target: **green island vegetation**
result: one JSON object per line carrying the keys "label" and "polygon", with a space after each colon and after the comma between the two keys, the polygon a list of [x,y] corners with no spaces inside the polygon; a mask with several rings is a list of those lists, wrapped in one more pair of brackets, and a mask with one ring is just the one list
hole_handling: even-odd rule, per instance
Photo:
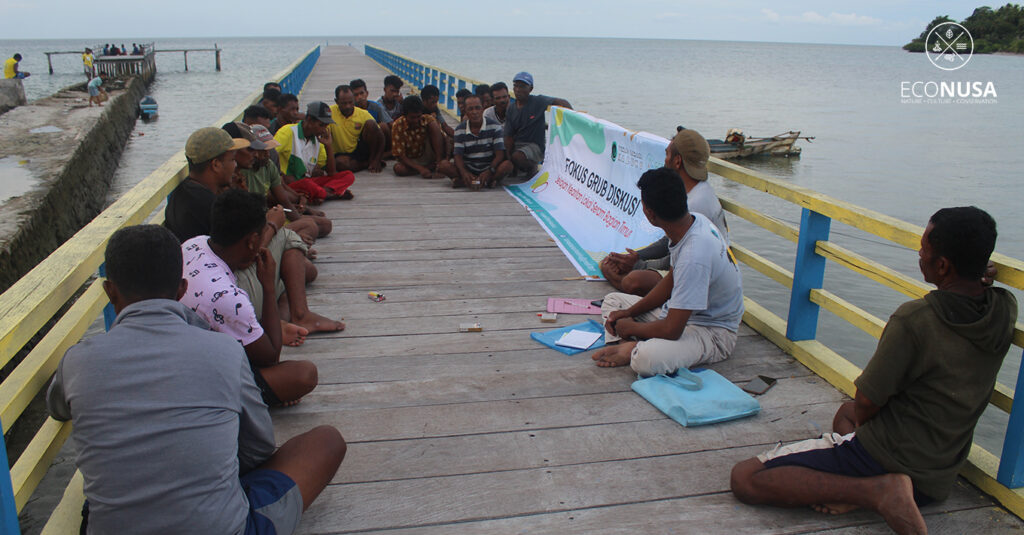
{"label": "green island vegetation", "polygon": [[[986,53],[1005,52],[1024,54],[1024,8],[1015,4],[1007,4],[995,10],[987,6],[979,7],[968,17],[959,23],[969,31],[974,41],[974,53]],[[925,52],[925,41],[930,30],[939,24],[956,21],[946,15],[937,17],[929,23],[923,32],[909,43],[903,46],[903,49],[912,52]]]}

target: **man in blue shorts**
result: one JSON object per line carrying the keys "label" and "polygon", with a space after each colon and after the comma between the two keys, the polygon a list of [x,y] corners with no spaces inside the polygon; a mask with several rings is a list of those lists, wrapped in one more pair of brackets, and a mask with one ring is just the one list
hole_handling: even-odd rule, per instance
{"label": "man in blue shorts", "polygon": [[896,533],[927,533],[927,527],[918,507],[947,497],[970,450],[975,426],[988,403],[1000,366],[1012,340],[1018,308],[1014,295],[1004,289],[987,286],[986,267],[996,240],[996,223],[987,213],[975,207],[943,208],[932,216],[921,239],[919,266],[925,281],[938,287],[923,298],[902,304],[889,319],[873,357],[857,380],[854,401],[842,404],[833,421],[833,434],[772,449],[733,467],[730,485],[735,496],[744,503],[794,507],[811,505],[818,511],[836,514],[863,507],[878,512]]}
{"label": "man in blue shorts", "polygon": [[118,315],[110,331],[80,342],[65,353],[47,393],[47,406],[54,419],[73,422],[71,437],[84,480],[87,529],[82,533],[189,534],[292,534],[301,515],[333,477],[346,452],[346,443],[336,429],[324,425],[286,441],[276,452],[273,427],[242,346],[229,335],[210,331],[207,323],[178,300],[188,288],[183,276],[180,244],[169,230],[153,224],[122,228],[111,237],[105,255],[108,278],[102,285]]}

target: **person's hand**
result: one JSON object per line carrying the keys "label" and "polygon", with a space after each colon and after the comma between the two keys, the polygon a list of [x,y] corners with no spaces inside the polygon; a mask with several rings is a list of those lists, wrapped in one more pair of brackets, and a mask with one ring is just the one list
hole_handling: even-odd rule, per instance
{"label": "person's hand", "polygon": [[380,159],[371,159],[368,165],[368,170],[372,173],[380,173],[383,167]]}
{"label": "person's hand", "polygon": [[606,274],[611,273],[621,276],[627,275],[628,271],[623,269],[619,262],[613,260],[609,255],[602,259],[599,265],[602,270],[602,272]]}
{"label": "person's hand", "polygon": [[611,262],[619,265],[621,269],[628,271],[632,269],[639,259],[639,254],[634,250],[627,248],[625,254],[612,252],[606,257]]}
{"label": "person's hand", "polygon": [[323,168],[322,168],[318,166],[314,168],[312,172],[310,174],[311,177],[317,177],[324,176],[327,174],[326,173]]}
{"label": "person's hand", "polygon": [[332,147],[332,142],[333,140],[331,130],[330,128],[325,128],[324,132],[317,137],[318,140],[327,147]]}
{"label": "person's hand", "polygon": [[284,227],[286,217],[282,206],[278,204],[266,212],[266,218],[268,222],[273,224],[278,230]]}
{"label": "person's hand", "polygon": [[257,278],[263,287],[265,292],[275,292],[275,275],[276,263],[268,248],[261,248],[257,254],[256,265],[256,270]]}
{"label": "person's hand", "polygon": [[993,261],[989,260],[984,273],[980,281],[983,286],[991,286],[994,282],[995,278],[997,274],[997,270],[995,265]]}
{"label": "person's hand", "polygon": [[614,327],[617,335],[621,338],[630,338],[635,332],[634,328],[637,324],[637,322],[631,318],[621,318],[615,323]]}
{"label": "person's hand", "polygon": [[482,183],[480,175],[470,175],[466,183],[468,187],[471,191],[479,191]]}
{"label": "person's hand", "polygon": [[493,175],[489,169],[479,174],[478,177],[481,184],[489,188],[493,186]]}
{"label": "person's hand", "polygon": [[605,324],[605,329],[610,333],[614,335],[618,335],[616,328],[616,325],[619,320],[625,318],[629,318],[628,313],[624,310],[617,310],[611,312],[608,317]]}

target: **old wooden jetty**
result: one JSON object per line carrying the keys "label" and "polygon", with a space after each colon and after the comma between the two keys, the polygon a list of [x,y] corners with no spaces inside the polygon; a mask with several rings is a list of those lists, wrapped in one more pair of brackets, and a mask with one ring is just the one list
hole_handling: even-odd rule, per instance
{"label": "old wooden jetty", "polygon": [[[94,65],[96,74],[103,73],[113,76],[134,75],[149,75],[155,72],[156,68],[155,57],[156,53],[181,53],[183,57],[184,69],[188,71],[188,53],[214,52],[215,71],[221,71],[221,53],[223,49],[219,48],[215,42],[213,48],[195,48],[157,49],[154,43],[142,44],[142,55],[95,56]],[[57,51],[43,52],[47,57],[49,74],[54,74],[52,55],[81,55],[83,50],[75,51]],[[95,52],[102,50],[102,46],[92,48]]]}
{"label": "old wooden jetty", "polygon": [[[312,336],[301,348],[287,348],[285,358],[312,359],[320,370],[320,386],[295,407],[272,412],[279,443],[317,424],[335,425],[349,441],[348,455],[332,483],[302,518],[300,533],[388,532],[393,533],[884,533],[888,529],[878,516],[864,511],[829,517],[804,509],[789,510],[741,505],[727,490],[730,466],[780,442],[808,438],[827,430],[857,368],[829,360],[831,354],[816,341],[786,338],[786,322],[750,300],[734,356],[712,368],[738,384],[762,374],[779,378],[777,386],[759,398],[764,410],[754,418],[699,428],[680,428],[629,389],[635,376],[629,369],[597,369],[587,354],[565,356],[538,345],[528,333],[553,327],[538,320],[548,297],[599,298],[610,288],[604,283],[577,281],[575,269],[525,209],[503,190],[475,192],[451,189],[448,181],[395,176],[388,167],[382,174],[358,173],[354,200],[329,202],[322,207],[334,221],[334,233],[317,243],[319,277],[309,288],[311,308],[325,315],[345,318],[345,332]],[[0,334],[5,362],[87,277],[101,261],[103,243],[116,228],[144,221],[183,175],[180,153],[49,258],[45,273],[28,276],[0,299]],[[922,510],[933,533],[1017,533],[1024,523],[963,478],[950,499]],[[300,101],[332,100],[334,86],[359,77],[375,95],[388,72],[359,51],[346,47],[326,47],[293,66],[298,70],[316,64],[300,93]],[[6,392],[16,387],[21,399],[42,388],[62,351],[80,335],[105,303],[94,282],[74,307],[60,339],[48,342],[44,361],[10,388],[11,377],[0,386],[0,420],[17,414]],[[742,181],[764,180],[765,188],[835,219],[869,218],[893,240],[906,245],[919,228],[803,190],[778,186],[767,177],[716,161],[715,173]],[[734,218],[757,222],[799,242],[812,234],[811,246],[846,259],[827,239],[727,201]],[[71,533],[81,504],[81,475],[76,476],[44,533]],[[35,460],[12,470],[17,507],[21,508],[38,479],[53,454],[25,452]],[[740,260],[774,273],[774,281],[799,287],[801,265],[792,274],[737,243]],[[1012,507],[1016,491],[996,489],[985,455],[975,453],[972,479]],[[1021,262],[998,255],[1001,281],[1020,287]],[[49,421],[38,449],[58,448],[69,426]],[[843,301],[818,288],[813,299],[827,308]],[[482,324],[482,333],[460,333],[457,326],[468,321]],[[1003,386],[999,403],[1009,408],[1013,392]],[[559,315],[558,326],[580,322],[584,317]],[[386,294],[379,304],[366,297],[369,290]],[[890,276],[915,292],[922,285]],[[248,100],[218,122],[237,116]],[[860,315],[866,329],[879,326]]]}

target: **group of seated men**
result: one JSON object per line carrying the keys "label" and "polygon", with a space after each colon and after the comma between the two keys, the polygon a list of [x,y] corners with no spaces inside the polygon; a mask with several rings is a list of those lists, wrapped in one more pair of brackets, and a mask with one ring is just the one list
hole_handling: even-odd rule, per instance
{"label": "group of seated men", "polygon": [[[433,157],[444,152],[444,134],[427,98],[399,97],[399,86],[366,110],[365,86],[350,84],[336,89],[334,106],[312,101],[300,117],[297,101],[279,94],[275,110],[251,106],[242,121],[195,131],[185,145],[190,175],[169,195],[164,226],[141,225],[117,231],[107,246],[105,290],[119,315],[112,330],[72,347],[63,359],[48,393],[47,404],[54,418],[74,421],[73,436],[86,483],[87,521],[97,533],[132,526],[135,532],[181,532],[208,525],[211,533],[291,533],[300,516],[331,479],[345,455],[345,441],[334,427],[322,426],[295,437],[276,450],[267,406],[293,405],[317,386],[317,369],[310,361],[281,361],[282,345],[301,345],[308,333],[343,330],[345,325],[309,310],[304,287],[317,276],[311,244],[332,231],[330,220],[308,204],[349,196],[353,169],[380,169],[383,135],[371,113],[399,116],[389,123],[396,173],[450,171],[451,162]],[[919,251],[921,273],[938,289],[899,308],[890,319],[873,358],[856,382],[856,397],[836,412],[831,435],[776,448],[733,467],[731,489],[740,501],[840,513],[859,507],[875,510],[898,533],[926,533],[919,506],[946,498],[969,451],[974,431],[1013,337],[1018,305],[1011,292],[990,286],[997,226],[989,215],[974,207],[940,209],[929,220]],[[610,254],[600,267],[617,292],[606,295],[602,307],[608,345],[591,356],[600,367],[627,366],[644,377],[726,360],[733,350],[744,309],[742,284],[722,208],[708,181],[709,144],[698,132],[680,129],[666,147],[664,167],[645,172],[638,182],[644,216],[666,236],[642,250]],[[452,139],[457,173],[467,164],[464,128],[477,138],[495,122],[484,118],[483,97],[465,94],[460,107],[465,117]],[[530,107],[532,83],[518,74],[516,101]],[[514,147],[512,162],[534,150],[512,136],[505,146]],[[510,103],[500,110],[507,126],[521,110]],[[152,461],[161,456],[194,460],[169,467]],[[412,129],[418,125],[421,151],[410,155]],[[494,155],[497,165],[516,165]],[[266,127],[277,119],[276,136]]]}
{"label": "group of seated men", "polygon": [[[920,242],[919,267],[925,281],[938,287],[924,297],[901,305],[888,321],[873,357],[857,380],[854,400],[841,405],[833,421],[833,433],[776,448],[737,464],[731,474],[731,490],[741,502],[789,507],[810,506],[823,513],[838,514],[862,507],[878,512],[896,533],[921,534],[928,530],[918,507],[947,497],[971,448],[974,428],[988,403],[1002,362],[1013,339],[1018,305],[1011,292],[991,286],[995,271],[990,259],[997,236],[995,220],[977,207],[942,208],[931,217]],[[638,181],[644,216],[666,236],[643,250],[609,254],[600,265],[609,283],[623,291],[607,294],[602,304],[607,346],[591,355],[600,367],[629,366],[640,375],[671,374],[677,370],[722,361],[732,353],[744,308],[740,274],[729,248],[728,230],[720,203],[706,181],[709,149],[703,137],[691,130],[680,129],[666,148],[665,167],[645,172]]]}
{"label": "group of seated men", "polygon": [[[333,106],[317,105],[317,109],[329,108],[329,115],[314,116],[300,113],[296,95],[281,92],[277,84],[266,84],[260,105],[247,109],[243,121],[251,125],[260,124],[270,130],[290,154],[297,154],[290,148],[296,140],[324,129],[322,166],[333,164],[336,171],[382,171],[388,158],[394,158],[394,172],[400,176],[420,175],[424,178],[451,178],[453,187],[494,188],[506,177],[518,173],[533,177],[542,161],[544,153],[545,111],[550,104],[571,108],[568,100],[533,94],[533,76],[522,71],[513,78],[514,99],[510,98],[508,86],[504,82],[476,86],[475,93],[463,88],[457,95],[458,125],[452,128],[439,107],[440,91],[435,85],[424,85],[417,95],[402,96],[403,81],[393,74],[385,77],[383,94],[377,101],[370,100],[366,83],[361,78],[336,87]],[[279,136],[283,125],[299,125],[306,131],[301,135]]]}

